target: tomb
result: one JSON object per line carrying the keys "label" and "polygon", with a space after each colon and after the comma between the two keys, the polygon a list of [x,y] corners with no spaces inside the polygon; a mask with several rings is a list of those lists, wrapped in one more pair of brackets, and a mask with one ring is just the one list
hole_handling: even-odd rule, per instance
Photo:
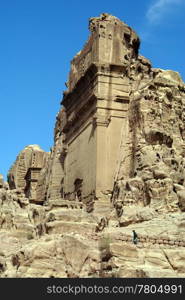
{"label": "tomb", "polygon": [[64,93],[62,104],[63,119],[65,114],[65,121],[62,128],[63,140],[63,146],[65,150],[65,156],[63,156],[64,179],[63,186],[66,199],[75,200],[78,192],[80,195],[80,199],[91,199],[93,194],[94,199],[105,199],[106,195],[110,195],[113,188],[115,174],[117,165],[119,158],[121,131],[127,126],[127,115],[129,102],[130,86],[130,81],[127,75],[130,60],[137,56],[139,45],[139,39],[135,32],[127,25],[115,17],[107,14],[103,14],[99,17],[90,19],[89,26],[91,34],[83,49],[74,58],[71,63],[71,68],[67,85],[68,89]]}

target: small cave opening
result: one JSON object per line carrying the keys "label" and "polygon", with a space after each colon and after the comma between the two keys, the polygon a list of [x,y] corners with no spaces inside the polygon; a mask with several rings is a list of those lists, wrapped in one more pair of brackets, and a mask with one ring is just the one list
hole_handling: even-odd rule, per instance
{"label": "small cave opening", "polygon": [[178,182],[179,185],[183,185],[184,183],[184,179],[182,177]]}
{"label": "small cave opening", "polygon": [[127,191],[130,191],[130,187],[128,183],[129,182],[126,182],[126,186],[125,187]]}
{"label": "small cave opening", "polygon": [[136,56],[138,56],[140,44],[140,40],[138,39],[134,39],[132,43],[134,49],[135,55]]}
{"label": "small cave opening", "polygon": [[140,73],[142,72],[142,69],[140,65],[137,69],[137,72]]}
{"label": "small cave opening", "polygon": [[158,144],[160,145],[165,144],[168,148],[172,148],[173,140],[171,137],[166,135],[165,133],[153,130],[150,131],[150,132],[146,134],[146,140],[149,144],[154,145]]}
{"label": "small cave opening", "polygon": [[3,264],[1,262],[0,265],[0,272],[4,272],[5,270],[5,268]]}
{"label": "small cave opening", "polygon": [[124,39],[126,43],[126,45],[129,49],[130,45],[131,38],[130,34],[126,33],[124,33]]}

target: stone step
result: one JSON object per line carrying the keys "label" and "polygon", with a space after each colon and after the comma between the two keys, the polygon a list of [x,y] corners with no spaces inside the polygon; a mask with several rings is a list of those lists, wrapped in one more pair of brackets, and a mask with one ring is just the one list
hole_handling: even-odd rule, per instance
{"label": "stone step", "polygon": [[76,233],[84,235],[86,235],[86,233],[94,233],[96,228],[96,224],[91,223],[79,222],[70,222],[56,221],[52,221],[54,222],[50,222],[46,223],[46,230],[48,234],[56,234],[73,233],[71,232]]}
{"label": "stone step", "polygon": [[83,203],[78,201],[73,201],[62,199],[54,199],[56,200],[51,200],[50,199],[49,204],[53,206],[51,207],[59,207],[69,209],[67,208],[76,209],[82,209],[83,207]]}
{"label": "stone step", "polygon": [[53,209],[48,212],[47,213],[46,218],[48,221],[49,222],[55,221],[72,222],[82,222],[91,223],[95,223],[95,221],[92,217],[92,215],[81,209],[78,210],[78,211],[75,209],[71,209],[65,210],[67,209],[60,209],[56,208],[54,209]]}

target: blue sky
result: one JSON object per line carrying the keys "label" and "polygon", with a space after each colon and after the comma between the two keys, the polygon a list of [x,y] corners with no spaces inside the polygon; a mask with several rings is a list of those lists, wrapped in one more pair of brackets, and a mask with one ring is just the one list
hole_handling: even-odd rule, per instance
{"label": "blue sky", "polygon": [[118,17],[136,30],[142,41],[140,53],[150,59],[155,67],[179,71],[185,80],[184,56],[185,50],[185,9],[185,0],[132,0],[128,1],[120,0],[95,0],[91,1],[83,0],[0,0],[0,7],[0,115],[0,130],[1,134],[0,145],[0,172],[5,176],[20,150],[30,144],[38,144],[47,152],[53,144],[53,132],[56,115],[60,107],[60,102],[69,70],[69,63],[72,58],[83,46],[88,36],[88,18],[98,15],[103,12],[107,12]]}

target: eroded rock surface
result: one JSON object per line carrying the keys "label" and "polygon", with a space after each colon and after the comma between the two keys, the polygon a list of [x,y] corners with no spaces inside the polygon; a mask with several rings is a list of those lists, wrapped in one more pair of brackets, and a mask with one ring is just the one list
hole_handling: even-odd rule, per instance
{"label": "eroded rock surface", "polygon": [[[8,184],[0,175],[0,277],[185,277],[185,97],[185,85],[178,73],[170,70],[153,69],[149,60],[139,54],[139,37],[130,27],[115,17],[107,14],[103,14],[99,17],[90,19],[89,27],[91,34],[83,49],[72,60],[69,78],[62,102],[63,106],[57,116],[53,146],[50,153],[45,152],[35,145],[27,146],[18,156],[8,175]],[[133,239],[133,229],[137,234],[137,244]]]}

